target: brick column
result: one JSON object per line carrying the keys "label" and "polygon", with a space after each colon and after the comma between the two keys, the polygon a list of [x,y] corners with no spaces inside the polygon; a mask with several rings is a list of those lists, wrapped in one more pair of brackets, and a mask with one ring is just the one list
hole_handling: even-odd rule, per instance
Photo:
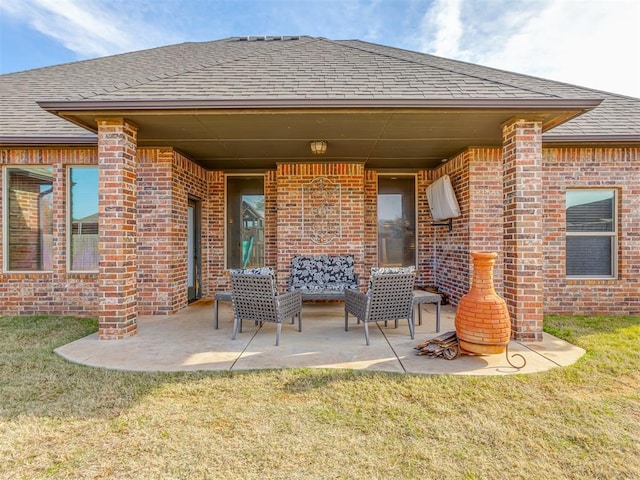
{"label": "brick column", "polygon": [[542,125],[538,122],[519,119],[503,125],[504,194],[504,296],[510,312],[514,339],[524,341],[541,341],[543,321],[543,221],[542,194]]}
{"label": "brick column", "polygon": [[123,339],[136,334],[138,309],[137,300],[137,264],[136,257],[137,247],[136,208],[137,193],[136,186],[136,164],[137,128],[123,119],[98,119],[99,208],[99,279],[98,283],[100,295],[99,340]]}

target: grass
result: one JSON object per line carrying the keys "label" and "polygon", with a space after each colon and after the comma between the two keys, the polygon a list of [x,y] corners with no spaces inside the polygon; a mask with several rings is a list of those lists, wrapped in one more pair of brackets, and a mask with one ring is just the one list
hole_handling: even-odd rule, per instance
{"label": "grass", "polygon": [[546,330],[586,349],[587,354],[574,365],[537,374],[493,377],[417,376],[352,371],[299,369],[246,372],[144,373],[110,371],[71,364],[52,353],[53,348],[97,330],[95,321],[65,317],[0,317],[0,479],[159,479],[308,478],[569,479],[640,479],[640,317],[547,317]]}

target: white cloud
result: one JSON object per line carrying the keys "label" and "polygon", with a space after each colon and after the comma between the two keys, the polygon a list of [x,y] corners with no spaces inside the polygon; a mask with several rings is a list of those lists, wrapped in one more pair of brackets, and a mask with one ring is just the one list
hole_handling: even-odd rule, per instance
{"label": "white cloud", "polygon": [[4,0],[0,5],[3,11],[14,18],[29,24],[32,28],[47,36],[55,39],[82,58],[101,56],[152,47],[161,44],[171,43],[170,37],[163,32],[162,37],[145,23],[131,14],[136,10],[130,4],[126,5],[118,1],[113,1],[108,4],[94,0]]}
{"label": "white cloud", "polygon": [[423,43],[423,49],[435,55],[450,58],[458,58],[461,56],[460,47],[460,41],[464,31],[461,21],[461,0],[436,0],[426,13],[423,20],[423,27],[426,31],[433,32],[427,37]]}
{"label": "white cloud", "polygon": [[[422,50],[429,53],[583,86],[640,97],[640,2],[633,0],[567,0],[519,2],[498,0],[479,2],[467,0],[456,10],[443,1],[436,1],[424,17]],[[442,41],[443,31],[449,31],[449,41]]]}

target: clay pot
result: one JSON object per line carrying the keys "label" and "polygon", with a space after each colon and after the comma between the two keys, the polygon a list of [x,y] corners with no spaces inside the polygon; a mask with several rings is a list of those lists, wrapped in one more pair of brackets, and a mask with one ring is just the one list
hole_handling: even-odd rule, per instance
{"label": "clay pot", "polygon": [[472,283],[470,291],[462,297],[458,305],[455,318],[455,327],[460,346],[463,351],[476,354],[495,354],[504,352],[511,335],[511,322],[507,306],[504,300],[496,294],[493,282],[493,269],[497,255],[497,252],[471,252],[474,268]]}

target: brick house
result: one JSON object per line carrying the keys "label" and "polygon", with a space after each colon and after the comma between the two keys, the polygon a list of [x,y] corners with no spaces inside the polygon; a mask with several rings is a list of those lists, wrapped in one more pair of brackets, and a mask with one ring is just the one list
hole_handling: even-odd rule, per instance
{"label": "brick house", "polygon": [[[470,286],[470,250],[499,251],[495,272],[496,287],[509,306],[515,338],[528,341],[541,340],[543,314],[640,314],[640,99],[608,93],[365,42],[306,37],[260,37],[181,44],[0,76],[1,232],[0,314],[42,314],[97,315],[100,339],[121,339],[135,333],[137,315],[174,313],[193,300],[227,288],[229,267],[272,265],[280,286],[285,289],[293,254],[353,254],[363,289],[371,267],[381,265],[417,265],[419,285],[439,288],[455,304]],[[445,174],[450,177],[462,214],[450,222],[433,222],[424,189]],[[326,153],[312,154],[310,143],[325,140]]]}

